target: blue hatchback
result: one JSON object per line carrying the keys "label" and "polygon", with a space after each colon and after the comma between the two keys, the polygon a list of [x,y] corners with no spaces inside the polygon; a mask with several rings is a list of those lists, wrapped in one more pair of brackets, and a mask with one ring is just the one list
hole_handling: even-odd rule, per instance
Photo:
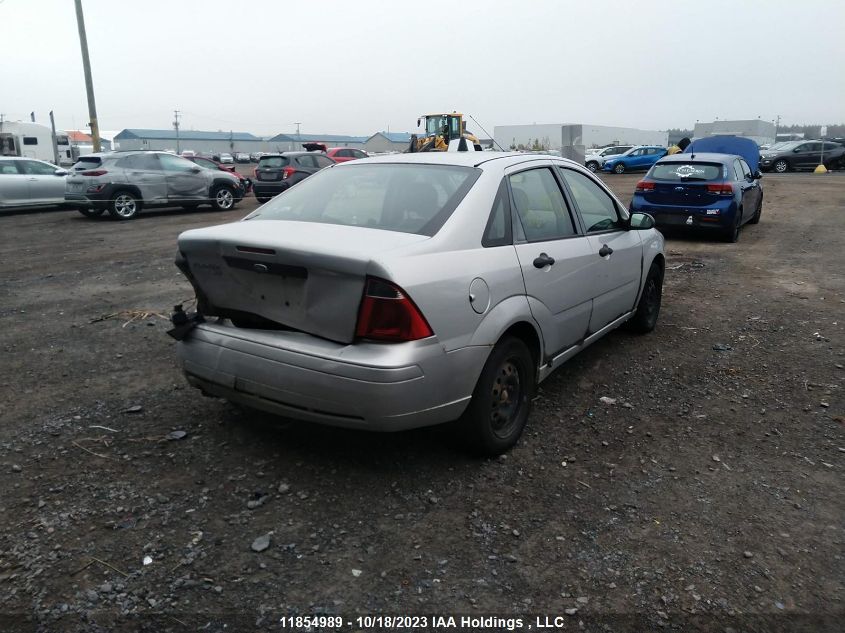
{"label": "blue hatchback", "polygon": [[644,212],[653,216],[659,227],[699,228],[716,232],[727,241],[736,243],[742,224],[759,222],[762,210],[763,196],[759,171],[753,171],[745,159],[737,155],[713,153],[680,153],[660,159],[636,186],[630,208],[632,212]]}
{"label": "blue hatchback", "polygon": [[630,171],[643,171],[647,170],[661,158],[667,154],[667,148],[660,146],[639,146],[631,149],[621,155],[606,161],[602,167],[602,171],[620,174]]}

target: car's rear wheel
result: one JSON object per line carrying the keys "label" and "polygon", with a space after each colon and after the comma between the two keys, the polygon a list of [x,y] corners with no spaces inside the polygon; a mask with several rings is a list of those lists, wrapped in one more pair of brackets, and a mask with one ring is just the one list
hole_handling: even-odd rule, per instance
{"label": "car's rear wheel", "polygon": [[738,241],[742,222],[743,209],[739,208],[736,213],[735,220],[732,226],[726,229],[723,235],[723,240],[729,243],[735,243]]}
{"label": "car's rear wheel", "polygon": [[617,174],[621,174],[625,173],[626,168],[624,163],[618,163],[618,164],[614,166],[613,171]]}
{"label": "car's rear wheel", "polygon": [[594,161],[591,161],[586,164],[586,166],[590,171],[595,173],[598,169],[598,163]]}
{"label": "car's rear wheel", "polygon": [[117,219],[122,220],[126,220],[133,219],[141,209],[141,202],[133,193],[126,191],[117,191],[114,195],[110,203],[109,210],[110,214]]}
{"label": "car's rear wheel", "polygon": [[653,331],[656,326],[662,301],[662,290],[663,276],[660,266],[656,263],[652,263],[634,316],[625,324],[625,329],[639,333],[647,333]]}
{"label": "car's rear wheel", "polygon": [[234,190],[230,187],[223,185],[215,188],[212,192],[211,198],[213,208],[219,211],[227,211],[232,209],[235,204],[235,197]]}
{"label": "car's rear wheel", "polygon": [[755,212],[755,213],[751,219],[749,220],[749,224],[758,224],[760,220],[762,212],[762,208],[763,200],[761,195],[760,201],[759,199]]}
{"label": "car's rear wheel", "polygon": [[90,218],[97,217],[101,216],[104,213],[105,209],[99,208],[90,208],[80,207],[76,209],[83,215]]}
{"label": "car's rear wheel", "polygon": [[486,455],[497,455],[506,451],[516,444],[523,430],[530,412],[532,398],[536,388],[536,364],[526,344],[517,338],[507,337],[499,341],[493,349],[476,384],[470,404],[459,422],[465,440],[471,451]]}
{"label": "car's rear wheel", "polygon": [[790,168],[789,162],[785,159],[779,159],[773,165],[774,172],[781,173],[789,172]]}

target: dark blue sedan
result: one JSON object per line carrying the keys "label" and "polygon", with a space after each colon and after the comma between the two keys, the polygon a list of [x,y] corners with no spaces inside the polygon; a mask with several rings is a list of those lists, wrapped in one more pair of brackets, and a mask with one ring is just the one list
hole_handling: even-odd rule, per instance
{"label": "dark blue sedan", "polygon": [[715,153],[679,153],[660,159],[637,185],[630,207],[632,212],[644,212],[653,216],[658,226],[663,228],[682,227],[707,230],[718,234],[728,242],[737,242],[742,224],[759,222],[762,210],[763,196],[759,171],[753,171],[746,160],[739,155]]}

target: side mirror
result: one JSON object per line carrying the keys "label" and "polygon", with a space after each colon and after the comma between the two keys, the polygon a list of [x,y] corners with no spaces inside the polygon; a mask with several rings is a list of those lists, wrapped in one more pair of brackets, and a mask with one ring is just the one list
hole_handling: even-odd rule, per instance
{"label": "side mirror", "polygon": [[758,180],[762,178],[763,177],[762,173],[758,170],[753,173],[753,179]]}
{"label": "side mirror", "polygon": [[655,227],[656,223],[654,219],[650,214],[640,212],[636,212],[631,215],[629,222],[629,228],[633,230],[647,230]]}
{"label": "side mirror", "polygon": [[201,168],[196,166],[192,167],[191,166],[190,171],[193,173],[199,173],[201,172]]}
{"label": "side mirror", "polygon": [[68,175],[68,171],[64,169],[57,169],[54,173],[55,176],[58,176],[63,177]]}
{"label": "side mirror", "polygon": [[795,153],[799,153],[801,150],[801,148],[796,148],[792,150],[794,154]]}

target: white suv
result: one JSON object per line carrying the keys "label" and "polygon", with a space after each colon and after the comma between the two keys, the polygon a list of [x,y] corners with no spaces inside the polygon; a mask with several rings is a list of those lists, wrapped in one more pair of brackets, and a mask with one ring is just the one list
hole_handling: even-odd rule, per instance
{"label": "white suv", "polygon": [[619,145],[602,148],[598,148],[587,150],[585,157],[585,165],[590,171],[595,172],[600,170],[606,160],[612,157],[623,154],[634,146],[632,145]]}

